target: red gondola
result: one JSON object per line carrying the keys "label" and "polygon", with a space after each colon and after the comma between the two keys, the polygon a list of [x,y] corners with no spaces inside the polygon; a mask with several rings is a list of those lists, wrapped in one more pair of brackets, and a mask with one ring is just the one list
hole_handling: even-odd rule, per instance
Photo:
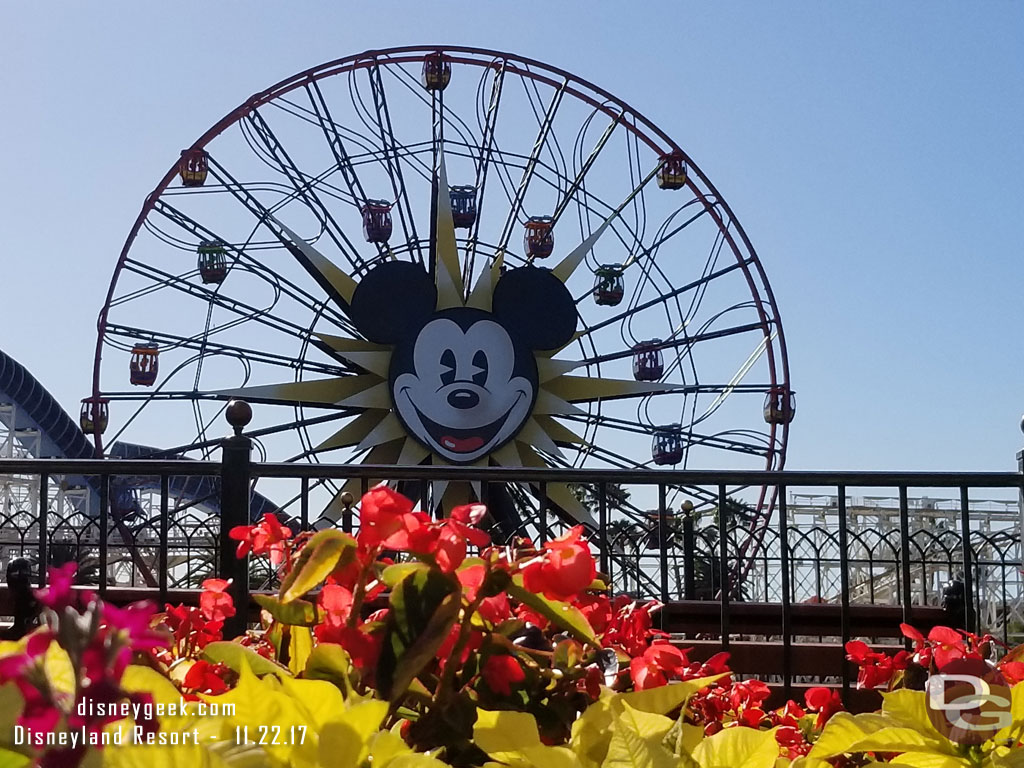
{"label": "red gondola", "polygon": [[181,158],[179,164],[179,173],[184,187],[198,187],[204,185],[208,175],[208,155],[203,149],[190,149],[181,151]]}
{"label": "red gondola", "polygon": [[361,210],[363,221],[363,229],[365,240],[372,243],[387,243],[392,233],[391,203],[383,200],[368,200]]}
{"label": "red gondola", "polygon": [[525,225],[524,248],[528,257],[540,259],[547,258],[553,251],[554,242],[553,233],[553,219],[548,216],[535,216],[529,218]]}
{"label": "red gondola", "polygon": [[794,419],[796,407],[795,400],[795,393],[783,387],[775,387],[768,392],[765,400],[763,413],[765,422],[769,424],[788,424]]}
{"label": "red gondola", "polygon": [[224,244],[217,241],[202,241],[198,247],[197,252],[198,256],[197,264],[203,284],[219,284],[224,280],[227,274],[227,258]]}
{"label": "red gondola", "polygon": [[601,265],[595,272],[595,283],[593,293],[596,305],[615,306],[620,303],[624,295],[623,268],[621,264]]}
{"label": "red gondola", "polygon": [[433,91],[440,91],[445,89],[450,82],[451,74],[451,65],[442,52],[436,52],[426,56],[423,63],[421,82],[424,88]]}
{"label": "red gondola", "polygon": [[143,342],[134,346],[130,363],[130,381],[132,385],[145,386],[152,386],[157,378],[159,349],[157,343]]}
{"label": "red gondola", "polygon": [[107,427],[109,415],[109,400],[105,398],[86,398],[81,401],[80,426],[83,432],[87,434],[103,434]]}
{"label": "red gondola", "polygon": [[658,186],[663,189],[677,190],[685,186],[687,179],[687,170],[685,160],[680,153],[674,152],[669,154],[662,156],[657,178]]}
{"label": "red gondola", "polygon": [[682,460],[684,452],[683,438],[678,424],[656,428],[652,445],[652,455],[655,465],[676,465]]}
{"label": "red gondola", "polygon": [[652,339],[638,343],[633,348],[633,376],[638,381],[658,381],[662,377],[664,370],[663,358],[660,347],[663,342],[659,339]]}
{"label": "red gondola", "polygon": [[472,186],[455,186],[450,188],[450,203],[455,228],[471,228],[476,220],[476,201],[475,197],[476,189]]}

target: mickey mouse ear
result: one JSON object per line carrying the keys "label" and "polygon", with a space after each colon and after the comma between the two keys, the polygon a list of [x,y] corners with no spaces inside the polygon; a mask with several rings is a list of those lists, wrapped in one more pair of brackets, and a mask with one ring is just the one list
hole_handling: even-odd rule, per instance
{"label": "mickey mouse ear", "polygon": [[498,281],[492,298],[492,311],[510,333],[532,349],[539,350],[557,349],[567,343],[573,336],[577,328],[578,314],[572,296],[564,284],[547,269],[531,266],[526,266],[507,271]]}
{"label": "mickey mouse ear", "polygon": [[348,314],[359,331],[372,343],[393,344],[416,333],[434,312],[437,299],[436,287],[423,268],[410,262],[388,261],[376,266],[360,281],[353,294]]}

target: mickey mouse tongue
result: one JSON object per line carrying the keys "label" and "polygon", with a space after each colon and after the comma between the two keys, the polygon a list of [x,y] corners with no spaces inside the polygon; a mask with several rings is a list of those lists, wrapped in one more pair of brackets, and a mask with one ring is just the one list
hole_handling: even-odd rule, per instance
{"label": "mickey mouse tongue", "polygon": [[464,438],[459,438],[448,435],[443,435],[440,441],[443,446],[449,450],[458,453],[468,453],[477,450],[483,446],[485,441],[480,436],[472,436]]}

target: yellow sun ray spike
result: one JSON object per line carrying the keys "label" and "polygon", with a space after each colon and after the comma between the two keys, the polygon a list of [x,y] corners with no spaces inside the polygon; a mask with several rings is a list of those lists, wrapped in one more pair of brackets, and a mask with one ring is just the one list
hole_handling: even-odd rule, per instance
{"label": "yellow sun ray spike", "polygon": [[537,448],[549,454],[563,458],[564,456],[549,434],[544,431],[535,419],[530,418],[525,423],[516,437],[518,442]]}
{"label": "yellow sun ray spike", "polygon": [[437,267],[435,277],[438,293],[438,309],[443,309],[463,306],[463,294],[464,286],[459,261],[443,150],[439,157],[437,197],[436,244],[435,242]]}
{"label": "yellow sun ray spike", "polygon": [[361,378],[371,378],[377,383],[373,386],[361,390],[338,402],[338,405],[356,408],[367,408],[385,410],[391,410],[391,397],[388,382],[380,380],[378,376],[371,374]]}
{"label": "yellow sun ray spike", "polygon": [[367,434],[357,447],[357,450],[362,450],[405,437],[405,432],[403,427],[397,417],[392,413],[388,412],[384,417],[374,428],[371,432]]}
{"label": "yellow sun ray spike", "polygon": [[495,286],[501,274],[501,269],[504,263],[503,254],[499,253],[493,260],[488,269],[482,270],[467,301],[467,305],[485,311],[490,311],[492,307],[492,299]]}
{"label": "yellow sun ray spike", "polygon": [[[546,487],[548,499],[562,509],[575,521],[597,527],[596,523],[590,512],[579,500],[569,487],[563,483],[549,483]],[[520,452],[525,466],[530,467],[542,468],[550,466],[547,462],[529,447],[525,446]]]}
{"label": "yellow sun ray spike", "polygon": [[586,411],[572,404],[548,391],[547,389],[541,388],[537,394],[537,398],[533,413],[535,415],[587,415]]}
{"label": "yellow sun ray spike", "polygon": [[380,383],[380,376],[369,374],[362,375],[247,387],[217,391],[212,394],[239,398],[257,402],[262,400],[281,401],[292,403],[305,403],[334,405],[347,398],[358,394]]}
{"label": "yellow sun ray spike", "polygon": [[544,384],[561,375],[573,370],[583,364],[579,361],[557,360],[548,358],[538,357],[536,361],[538,369],[538,379],[540,384]]}
{"label": "yellow sun ray spike", "polygon": [[589,446],[589,443],[566,426],[549,416],[539,415],[535,414],[533,418],[549,437],[557,443],[561,443],[585,446]]}
{"label": "yellow sun ray spike", "polygon": [[368,411],[359,415],[331,436],[326,439],[313,449],[314,453],[322,452],[344,447],[350,447],[358,444],[388,415],[379,411]]}
{"label": "yellow sun ray spike", "polygon": [[346,302],[350,302],[357,284],[353,279],[315,249],[310,244],[268,213],[267,218],[275,224],[286,236],[305,259],[307,269],[315,270],[319,275],[318,282],[325,282],[335,290]]}
{"label": "yellow sun ray spike", "polygon": [[633,191],[605,220],[600,226],[555,267],[552,271],[564,284],[579,266],[607,228],[621,212],[657,173],[661,166],[657,164]]}
{"label": "yellow sun ray spike", "polygon": [[402,466],[412,466],[420,464],[430,453],[428,449],[412,438],[407,438],[395,463]]}
{"label": "yellow sun ray spike", "polygon": [[[335,349],[331,346],[335,352],[346,360],[384,379],[388,378],[391,354],[390,350],[367,350],[349,351],[341,349]],[[329,345],[329,341],[321,337]]]}

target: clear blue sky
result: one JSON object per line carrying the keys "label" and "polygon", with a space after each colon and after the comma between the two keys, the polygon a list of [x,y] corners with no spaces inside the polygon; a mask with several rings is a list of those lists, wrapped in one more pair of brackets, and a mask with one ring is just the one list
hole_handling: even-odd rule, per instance
{"label": "clear blue sky", "polygon": [[791,435],[788,467],[814,469],[1009,470],[1024,439],[1017,427],[1024,405],[1024,191],[1024,5],[1019,2],[693,3],[213,2],[8,3],[1,8],[0,213],[5,317],[0,346],[27,366],[73,412],[89,387],[97,316],[120,247],[144,200],[181,149],[248,96],[301,69],[365,49],[408,44],[465,44],[510,51],[570,70],[632,104],[679,141],[728,200],[761,257],[782,312],[799,411]]}

